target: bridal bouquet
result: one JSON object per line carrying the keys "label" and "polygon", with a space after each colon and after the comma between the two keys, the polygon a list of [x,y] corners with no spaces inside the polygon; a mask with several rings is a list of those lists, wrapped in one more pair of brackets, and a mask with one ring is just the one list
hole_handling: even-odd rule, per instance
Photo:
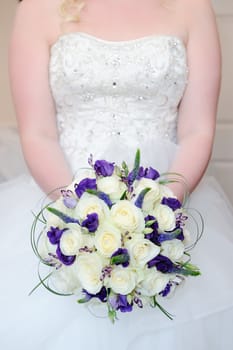
{"label": "bridal bouquet", "polygon": [[[140,165],[140,151],[137,150],[133,168],[130,172],[125,162],[120,166],[105,160],[98,160],[94,161],[91,155],[88,161],[90,166],[69,186],[61,192],[61,197],[55,202],[45,206],[35,218],[32,228],[32,246],[41,263],[49,269],[48,274],[43,279],[39,271],[40,282],[34,289],[41,284],[53,293],[61,295],[76,295],[79,303],[89,303],[97,302],[105,305],[110,319],[114,322],[117,318],[117,312],[131,312],[135,307],[142,308],[147,305],[158,308],[170,318],[173,317],[160,305],[159,300],[168,296],[188,276],[196,276],[200,274],[199,269],[190,263],[190,258],[188,242],[189,232],[185,227],[188,215],[182,205],[167,186],[169,180],[160,175],[153,167],[145,168]],[[38,223],[42,226],[39,234],[37,228]]]}

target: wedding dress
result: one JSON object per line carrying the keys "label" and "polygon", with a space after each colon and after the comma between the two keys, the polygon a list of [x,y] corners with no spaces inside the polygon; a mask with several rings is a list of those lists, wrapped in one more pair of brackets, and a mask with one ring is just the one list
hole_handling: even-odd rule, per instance
{"label": "wedding dress", "polygon": [[[192,261],[201,268],[202,276],[194,278],[190,277],[177,291],[174,296],[163,301],[162,305],[175,316],[173,322],[156,309],[148,308],[118,315],[120,319],[113,326],[107,318],[95,316],[84,306],[77,304],[75,296],[65,297],[55,296],[42,287],[29,296],[30,290],[38,283],[37,270],[37,259],[33,254],[30,244],[30,226],[34,217],[31,212],[45,196],[30,175],[25,175],[0,185],[0,213],[1,217],[0,248],[1,283],[0,294],[0,348],[6,350],[46,350],[51,349],[122,350],[157,349],[172,350],[217,350],[233,348],[233,279],[232,270],[233,248],[233,216],[231,206],[217,182],[211,177],[205,176],[191,196],[189,205],[200,211],[205,221],[204,236],[192,252]],[[52,46],[49,68],[49,78],[57,112],[57,124],[60,136],[60,144],[74,173],[81,167],[88,166],[87,160],[91,152],[95,160],[106,159],[121,164],[122,160],[132,165],[137,147],[141,149],[141,165],[150,165],[162,172],[167,170],[179,146],[176,143],[176,129],[178,114],[178,106],[188,83],[189,72],[185,45],[179,37],[171,35],[154,35],[126,41],[107,41],[82,32],[63,34]]]}

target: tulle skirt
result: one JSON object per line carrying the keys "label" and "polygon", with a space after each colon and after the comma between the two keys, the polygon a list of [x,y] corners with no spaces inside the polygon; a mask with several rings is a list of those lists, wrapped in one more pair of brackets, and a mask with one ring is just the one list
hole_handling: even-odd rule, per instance
{"label": "tulle skirt", "polygon": [[[1,219],[0,242],[1,252],[0,256],[1,276],[0,301],[1,318],[0,327],[0,348],[6,350],[47,350],[72,348],[76,349],[117,350],[145,349],[182,350],[187,349],[210,350],[233,349],[233,285],[232,270],[233,248],[233,213],[231,205],[216,180],[212,177],[205,176],[191,196],[188,205],[196,209],[202,214],[204,221],[204,235],[192,252],[192,262],[200,267],[202,276],[188,278],[170,298],[162,300],[162,306],[175,316],[171,321],[158,310],[150,308],[136,309],[131,313],[120,313],[118,321],[113,325],[105,315],[77,303],[75,296],[63,297],[51,294],[43,287],[38,288],[31,296],[27,295],[38,282],[37,269],[38,261],[33,252],[30,243],[30,229],[33,219],[32,210],[38,208],[45,195],[29,175],[25,174],[0,185],[0,211]],[[154,144],[146,144],[141,147],[141,164],[153,166],[161,171],[167,170],[178,146],[168,142]],[[129,162],[134,159],[135,147],[127,147],[117,144],[113,144],[104,151],[96,150],[95,159],[103,158],[117,163],[123,159]],[[87,162],[80,158],[79,166],[87,166]]]}

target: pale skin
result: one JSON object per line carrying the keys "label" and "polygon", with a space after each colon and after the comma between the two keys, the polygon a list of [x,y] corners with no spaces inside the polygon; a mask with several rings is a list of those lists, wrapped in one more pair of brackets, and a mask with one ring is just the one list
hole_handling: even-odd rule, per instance
{"label": "pale skin", "polygon": [[[161,7],[159,0],[90,0],[86,0],[87,6],[82,12],[81,22],[67,24],[62,26],[58,11],[60,0],[25,0],[18,5],[9,48],[9,69],[12,92],[24,155],[31,173],[44,192],[48,193],[55,188],[68,185],[72,180],[72,174],[59,144],[54,101],[49,87],[48,72],[50,47],[60,35],[66,32],[82,31],[110,41],[129,40],[154,34],[170,34],[179,36],[184,42],[187,48],[189,71],[189,80],[185,93],[179,106],[178,131],[178,143],[180,147],[178,152],[169,171],[180,173],[185,177],[190,192],[192,192],[200,181],[207,167],[211,155],[215,130],[217,104],[219,94],[221,74],[221,57],[219,41],[215,18],[210,0],[166,0],[169,8]],[[171,186],[178,198],[182,200],[183,191],[179,185],[173,184]],[[56,192],[50,197],[56,199],[60,192]]]}

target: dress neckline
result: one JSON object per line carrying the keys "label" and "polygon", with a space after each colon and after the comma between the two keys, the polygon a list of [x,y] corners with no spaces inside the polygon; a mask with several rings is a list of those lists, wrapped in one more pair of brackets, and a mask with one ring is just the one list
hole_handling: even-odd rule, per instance
{"label": "dress neckline", "polygon": [[102,43],[106,45],[128,45],[142,42],[152,40],[158,40],[163,38],[172,39],[173,39],[180,43],[183,48],[186,49],[186,45],[181,37],[177,35],[171,34],[152,34],[132,39],[126,40],[109,40],[95,36],[95,35],[80,31],[75,31],[77,32],[70,32],[60,35],[54,43],[50,45],[50,49],[51,49],[57,45],[60,41],[67,37],[74,37],[78,36],[87,38],[96,42]]}

